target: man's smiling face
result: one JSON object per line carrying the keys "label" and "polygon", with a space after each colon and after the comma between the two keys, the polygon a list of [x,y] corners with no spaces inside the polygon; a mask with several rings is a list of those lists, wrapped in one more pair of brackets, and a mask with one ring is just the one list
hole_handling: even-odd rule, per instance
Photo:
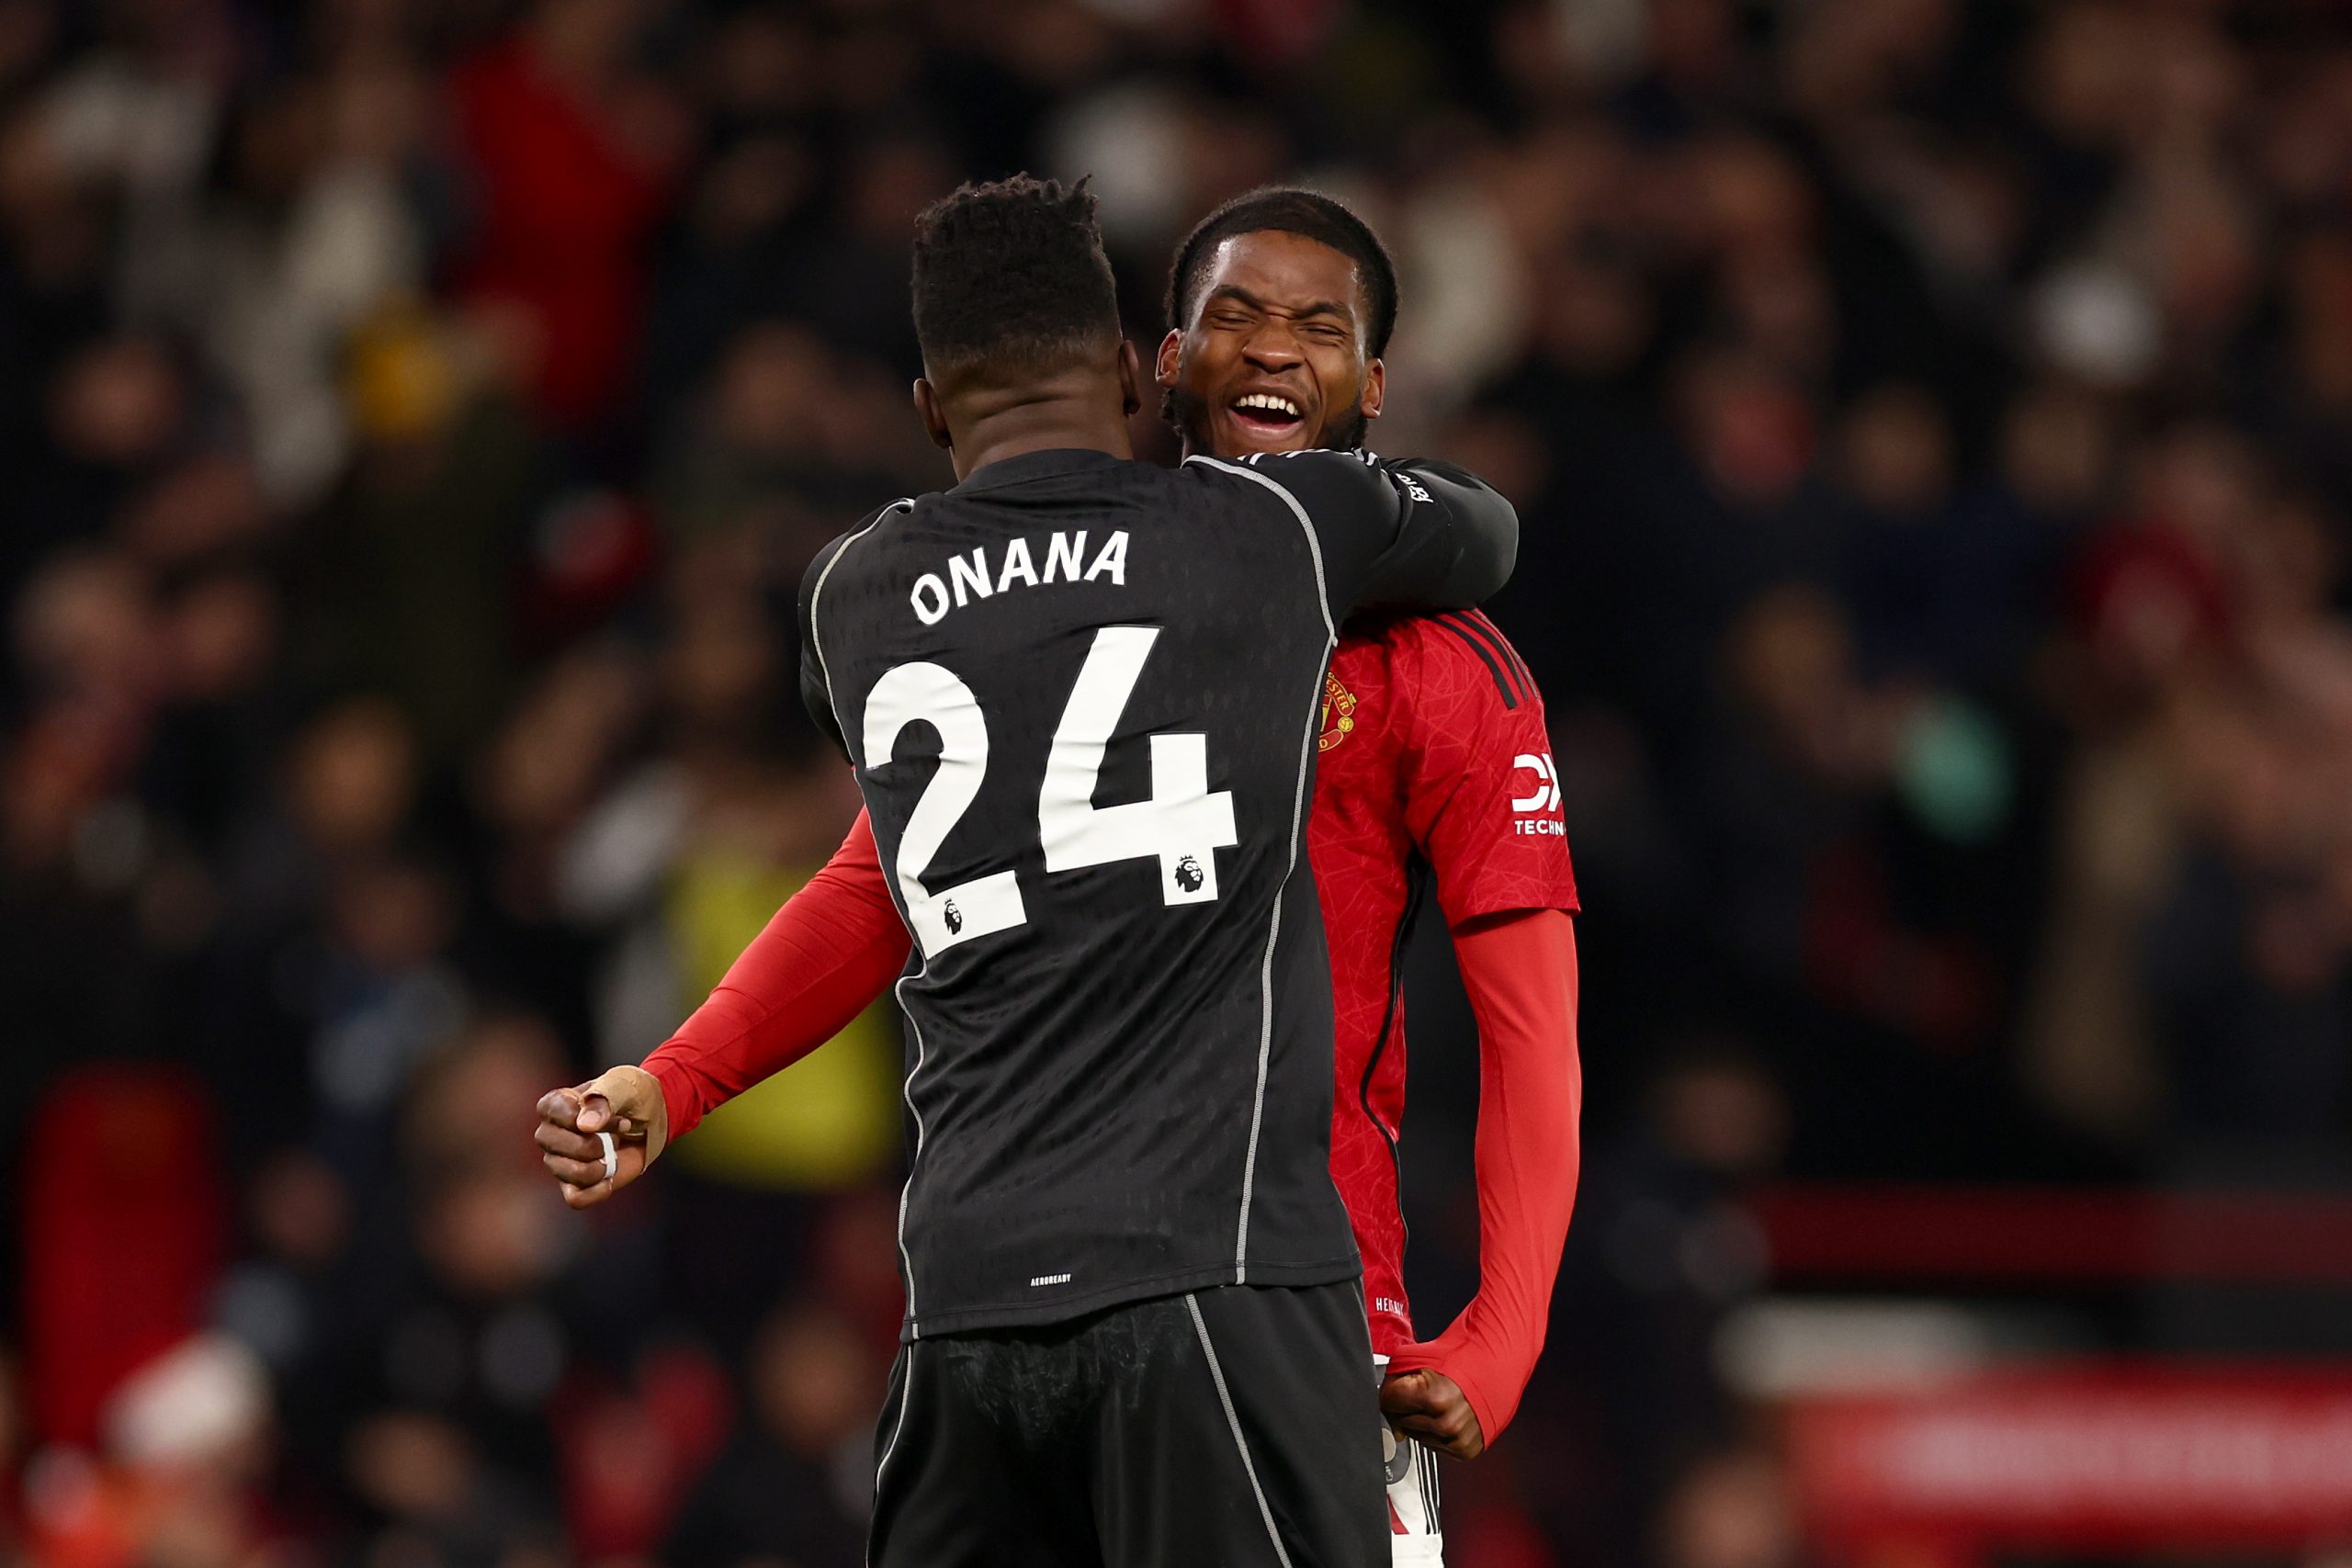
{"label": "man's smiling face", "polygon": [[1190,319],[1163,340],[1155,367],[1188,451],[1227,457],[1360,446],[1366,423],[1381,411],[1385,368],[1365,352],[1366,294],[1353,259],[1329,245],[1286,231],[1265,230],[1227,236],[1204,261],[1189,302]]}

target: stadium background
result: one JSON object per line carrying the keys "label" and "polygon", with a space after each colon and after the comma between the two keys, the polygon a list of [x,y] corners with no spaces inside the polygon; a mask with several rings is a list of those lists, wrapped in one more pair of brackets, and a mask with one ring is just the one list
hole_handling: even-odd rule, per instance
{"label": "stadium background", "polygon": [[[791,703],[790,591],[811,548],[876,501],[943,479],[907,406],[909,219],[963,176],[1092,172],[1139,343],[1152,344],[1171,241],[1221,197],[1299,175],[1359,201],[1399,254],[1406,300],[1379,446],[1462,459],[1515,495],[1527,525],[1519,577],[1494,610],[1544,683],[1584,895],[1585,1182],[1544,1368],[1498,1450],[1446,1478],[1455,1568],[1780,1568],[2171,1559],[2336,1562],[2352,1545],[2352,26],[2326,0],[842,0],[786,6],[650,0],[0,0],[1,998],[10,1093],[0,1405],[0,1557],[47,1564],[852,1564],[895,1304],[895,1040],[876,1020],[690,1141],[626,1202],[567,1214],[526,1137],[537,1094],[653,1045],[838,837],[854,800]],[[1474,1046],[1439,939],[1416,951],[1408,1196],[1419,1311],[1432,1332],[1475,1283]]]}

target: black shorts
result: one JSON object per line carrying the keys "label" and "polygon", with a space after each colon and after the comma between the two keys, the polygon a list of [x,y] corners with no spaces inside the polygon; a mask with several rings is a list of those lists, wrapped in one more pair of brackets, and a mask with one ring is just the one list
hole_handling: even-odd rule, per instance
{"label": "black shorts", "polygon": [[869,1568],[1387,1568],[1389,1551],[1376,1386],[1362,1299],[1353,1281],[1306,1288],[1227,1286],[1129,1304],[1053,1325],[925,1337],[901,1348],[877,1431],[877,1483],[868,1555]]}

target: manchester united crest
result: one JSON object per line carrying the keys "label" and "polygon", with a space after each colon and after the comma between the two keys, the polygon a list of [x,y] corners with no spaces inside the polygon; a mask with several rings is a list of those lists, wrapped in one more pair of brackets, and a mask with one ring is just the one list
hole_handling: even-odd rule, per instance
{"label": "manchester united crest", "polygon": [[1359,700],[1342,685],[1335,673],[1327,672],[1322,708],[1321,730],[1318,739],[1318,751],[1328,752],[1351,733],[1356,724],[1355,714]]}

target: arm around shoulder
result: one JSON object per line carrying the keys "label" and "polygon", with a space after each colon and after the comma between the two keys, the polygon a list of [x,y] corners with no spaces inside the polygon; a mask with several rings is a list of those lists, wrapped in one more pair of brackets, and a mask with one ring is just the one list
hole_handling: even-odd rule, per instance
{"label": "arm around shoulder", "polygon": [[[1427,492],[1428,503],[1444,514],[1436,543],[1425,546],[1435,558],[1407,563],[1410,570],[1429,570],[1435,578],[1430,609],[1471,608],[1507,584],[1514,570],[1520,528],[1516,509],[1508,498],[1464,468],[1435,459],[1412,459],[1396,464],[1391,471],[1399,484]],[[1400,547],[1417,544],[1411,518],[1398,535]]]}
{"label": "arm around shoulder", "polygon": [[1385,461],[1368,453],[1317,451],[1216,465],[1248,474],[1286,496],[1318,541],[1328,598],[1335,618],[1367,609],[1440,610],[1472,607],[1508,581],[1516,556],[1519,520],[1510,500],[1464,469],[1434,460]]}

